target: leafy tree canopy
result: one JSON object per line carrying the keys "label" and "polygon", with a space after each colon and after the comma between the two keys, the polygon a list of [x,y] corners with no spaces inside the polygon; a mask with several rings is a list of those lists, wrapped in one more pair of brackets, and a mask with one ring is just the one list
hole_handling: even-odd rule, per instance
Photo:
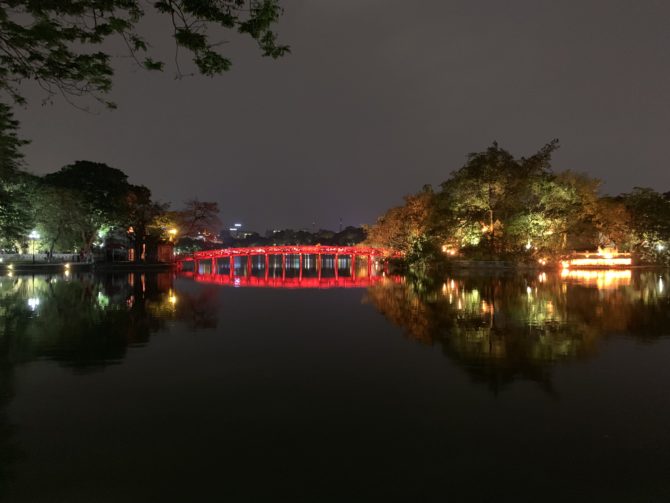
{"label": "leafy tree canopy", "polygon": [[[49,97],[59,94],[68,99],[89,95],[111,107],[113,103],[102,99],[112,86],[113,70],[107,42],[114,37],[120,38],[135,61],[148,70],[163,70],[164,62],[153,58],[150,53],[150,41],[141,32],[139,25],[141,19],[150,13],[161,16],[172,31],[177,50],[182,49],[189,54],[198,71],[206,76],[214,76],[228,70],[232,63],[222,52],[223,42],[220,31],[235,32],[252,38],[259,45],[262,55],[277,58],[289,51],[288,47],[278,43],[273,27],[280,17],[281,8],[277,0],[157,0],[150,2],[135,0],[3,0],[0,4],[0,90],[8,93],[16,102],[23,103],[25,99],[20,90],[21,81],[34,80],[47,92]],[[177,60],[177,73],[182,75]]]}
{"label": "leafy tree canopy", "polygon": [[23,239],[25,229],[31,226],[31,218],[27,196],[27,189],[30,184],[32,177],[20,171],[23,158],[20,148],[27,142],[17,136],[18,122],[14,119],[9,107],[0,103],[0,247],[14,248]]}
{"label": "leafy tree canopy", "polygon": [[68,205],[70,209],[70,227],[77,230],[80,235],[83,249],[88,253],[93,242],[104,227],[115,226],[123,222],[126,216],[126,197],[131,186],[127,181],[127,175],[120,170],[108,166],[104,164],[87,161],[76,161],[76,162],[44,177],[44,184],[57,188],[67,189],[71,199]]}

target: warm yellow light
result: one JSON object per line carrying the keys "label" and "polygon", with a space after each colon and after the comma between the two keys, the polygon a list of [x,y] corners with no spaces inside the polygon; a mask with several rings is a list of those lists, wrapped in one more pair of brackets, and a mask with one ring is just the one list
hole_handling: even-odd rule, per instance
{"label": "warm yellow light", "polygon": [[564,269],[561,273],[561,277],[565,279],[575,280],[580,283],[591,286],[594,285],[599,289],[608,289],[615,288],[619,286],[626,286],[630,284],[632,273],[630,269],[591,270],[572,270]]}
{"label": "warm yellow light", "polygon": [[67,271],[70,267],[70,264],[69,263],[65,263],[64,266],[64,267]]}
{"label": "warm yellow light", "polygon": [[615,249],[605,248],[604,249],[599,247],[597,253],[590,252],[574,254],[572,258],[567,261],[562,262],[563,268],[576,267],[595,267],[602,268],[628,266],[632,265],[632,259],[630,253],[618,253]]}
{"label": "warm yellow light", "polygon": [[610,255],[606,256],[598,256],[591,258],[576,258],[570,260],[569,265],[575,267],[580,267],[596,266],[600,267],[617,266],[630,266],[633,260],[629,257],[614,257]]}
{"label": "warm yellow light", "polygon": [[443,245],[442,248],[442,252],[451,256],[453,256],[457,254],[457,250],[448,246],[449,245]]}
{"label": "warm yellow light", "polygon": [[177,234],[177,229],[173,228],[169,230],[168,229],[168,233],[173,236]]}

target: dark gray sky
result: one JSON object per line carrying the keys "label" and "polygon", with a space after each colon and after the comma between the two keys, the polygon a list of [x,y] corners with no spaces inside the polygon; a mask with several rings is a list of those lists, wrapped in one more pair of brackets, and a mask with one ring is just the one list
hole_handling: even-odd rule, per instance
{"label": "dark gray sky", "polygon": [[[37,173],[47,173],[79,158],[103,162],[126,171],[132,182],[149,186],[155,196],[176,206],[189,197],[219,201],[225,225],[237,220],[258,231],[276,227],[337,227],[340,216],[345,224],[372,223],[377,216],[426,183],[438,184],[463,163],[467,153],[484,149],[494,139],[517,155],[531,154],[550,139],[559,137],[562,147],[554,158],[554,168],[582,171],[605,180],[604,192],[618,193],[639,185],[670,191],[670,4],[667,0],[483,1],[420,0],[285,0],[285,15],[278,28],[282,41],[292,45],[292,55],[277,61],[261,58],[253,45],[236,39],[229,45],[234,71],[218,78],[174,79],[172,68],[159,75],[136,70],[126,61],[120,62],[113,96],[120,109],[91,116],[63,103],[42,107],[36,97],[19,113],[24,135],[34,141],[27,149],[28,168]],[[159,54],[172,55],[172,45],[153,19],[150,37]]]}

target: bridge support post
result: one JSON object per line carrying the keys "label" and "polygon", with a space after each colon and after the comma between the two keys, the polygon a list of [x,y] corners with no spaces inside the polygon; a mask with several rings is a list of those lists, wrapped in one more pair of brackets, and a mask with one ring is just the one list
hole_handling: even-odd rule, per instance
{"label": "bridge support post", "polygon": [[302,281],[303,271],[303,253],[299,254],[299,281]]}
{"label": "bridge support post", "polygon": [[218,262],[217,258],[212,258],[211,261],[211,269],[210,273],[213,275],[218,273]]}
{"label": "bridge support post", "polygon": [[266,253],[265,256],[265,280],[267,281],[269,277],[269,254]]}
{"label": "bridge support post", "polygon": [[252,274],[252,257],[251,255],[247,255],[247,277],[249,277],[250,278]]}
{"label": "bridge support post", "polygon": [[339,258],[338,254],[335,254],[334,257],[334,270],[335,278],[337,281],[339,274]]}
{"label": "bridge support post", "polygon": [[193,261],[193,270],[194,274],[199,274],[199,264],[197,260],[195,258]]}
{"label": "bridge support post", "polygon": [[285,280],[286,272],[286,254],[284,253],[282,253],[282,280]]}
{"label": "bridge support post", "polygon": [[367,257],[367,272],[368,278],[371,278],[372,274],[372,257],[373,256],[369,255]]}
{"label": "bridge support post", "polygon": [[235,256],[231,255],[229,257],[229,275],[232,279],[234,277],[235,269],[235,264],[234,257]]}
{"label": "bridge support post", "polygon": [[350,275],[354,280],[356,276],[356,263],[355,265],[356,259],[356,255],[352,253],[350,256],[351,263],[350,266]]}

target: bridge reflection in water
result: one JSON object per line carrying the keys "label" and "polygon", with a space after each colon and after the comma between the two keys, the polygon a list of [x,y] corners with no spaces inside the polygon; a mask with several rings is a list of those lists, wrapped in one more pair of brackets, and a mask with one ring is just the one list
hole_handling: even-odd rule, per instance
{"label": "bridge reflection in water", "polygon": [[287,246],[275,247],[233,248],[195,252],[192,256],[177,258],[177,269],[183,274],[193,277],[196,281],[238,286],[304,288],[367,287],[379,281],[387,275],[385,259],[394,254],[387,250],[369,247]]}

